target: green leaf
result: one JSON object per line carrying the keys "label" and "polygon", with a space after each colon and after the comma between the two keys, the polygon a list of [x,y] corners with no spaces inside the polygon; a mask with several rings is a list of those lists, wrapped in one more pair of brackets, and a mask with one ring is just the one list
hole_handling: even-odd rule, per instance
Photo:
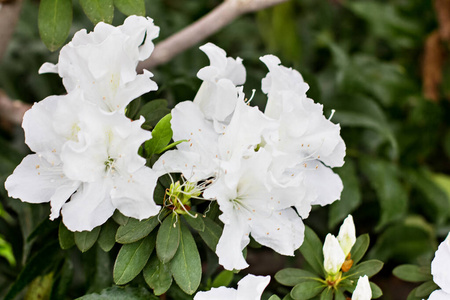
{"label": "green leaf", "polygon": [[180,243],[177,251],[170,264],[170,268],[174,278],[179,287],[187,294],[192,295],[197,289],[201,280],[202,271],[200,257],[195,241],[187,226],[185,226],[180,223],[181,233]]}
{"label": "green leaf", "polygon": [[172,132],[170,121],[172,117],[171,114],[168,114],[159,121],[155,127],[152,132],[152,138],[145,142],[144,146],[147,158],[153,155],[153,154],[157,154],[168,145],[171,139],[172,139],[173,131]]}
{"label": "green leaf", "polygon": [[72,282],[74,270],[73,264],[70,259],[66,258],[60,270],[55,277],[52,289],[51,294],[50,300],[57,300],[62,299],[66,296]]}
{"label": "green leaf", "polygon": [[85,13],[94,25],[100,22],[103,22],[111,24],[114,16],[114,9],[113,0],[80,0],[80,3]]}
{"label": "green leaf", "polygon": [[129,118],[133,120],[134,120],[136,115],[140,109],[141,101],[141,97],[135,99],[128,104],[125,110],[125,115]]}
{"label": "green leaf", "polygon": [[361,160],[361,169],[367,177],[377,195],[381,210],[381,216],[376,230],[378,230],[390,223],[403,217],[407,208],[408,197],[405,188],[398,179],[398,170],[396,166],[390,162],[370,157],[363,157]]}
{"label": "green leaf", "polygon": [[149,287],[153,289],[155,295],[161,295],[165,293],[169,289],[172,284],[172,277],[170,269],[169,264],[165,264],[158,259],[157,255],[153,255],[150,259],[143,271],[143,275],[145,280]]}
{"label": "green leaf", "polygon": [[178,218],[176,214],[172,214],[171,217],[167,217],[163,222],[160,227],[158,231],[156,242],[156,251],[159,258],[162,262],[166,263],[170,261],[174,256],[179,246],[180,240],[180,234],[181,222],[178,222]]}
{"label": "green leaf", "polygon": [[353,261],[353,265],[355,265],[362,259],[366,252],[369,246],[370,242],[370,238],[368,234],[363,234],[358,237],[355,242],[350,252],[351,254],[351,258]]}
{"label": "green leaf", "polygon": [[57,262],[57,256],[59,249],[57,240],[52,242],[50,242],[34,255],[21,271],[19,275],[16,280],[10,288],[4,299],[5,300],[10,300],[14,299],[16,295],[20,292],[31,282],[37,277],[46,273],[53,265],[53,263]]}
{"label": "green leaf", "polygon": [[275,279],[280,283],[287,286],[294,286],[302,282],[317,279],[317,275],[305,270],[293,268],[287,268],[277,272],[275,275]]}
{"label": "green leaf", "polygon": [[119,226],[112,220],[108,220],[102,227],[98,240],[98,244],[103,251],[108,252],[112,249],[115,244],[116,240],[115,239],[116,232]]}
{"label": "green leaf", "polygon": [[430,267],[422,267],[415,265],[407,264],[405,265],[401,265],[394,268],[393,273],[395,276],[402,280],[410,282],[422,282],[432,280],[431,270]]}
{"label": "green leaf", "polygon": [[131,218],[125,216],[118,210],[116,210],[113,215],[112,217],[114,221],[118,224],[122,226],[126,225]]}
{"label": "green leaf", "polygon": [[347,299],[344,294],[342,290],[341,289],[337,289],[335,293],[335,300],[345,300]]}
{"label": "green leaf", "polygon": [[16,262],[11,244],[9,243],[0,235],[0,257],[2,257],[6,259],[10,265],[11,266],[15,266],[16,264]]}
{"label": "green leaf", "polygon": [[141,240],[134,243],[128,244],[123,245],[118,254],[115,263],[113,273],[114,282],[119,285],[122,285],[127,283],[134,279],[142,270],[145,266],[155,246],[155,236],[156,235],[152,234]]}
{"label": "green leaf", "polygon": [[352,278],[357,279],[361,276],[368,275],[366,276],[370,277],[376,274],[381,270],[383,266],[383,262],[382,262],[378,260],[369,260],[361,263],[357,265],[352,267],[348,272],[344,273],[344,277],[347,278]]}
{"label": "green leaf", "polygon": [[54,51],[63,45],[68,36],[72,22],[72,0],[41,0],[39,7],[38,22],[39,32],[42,40],[46,46],[50,51]]}
{"label": "green leaf", "polygon": [[383,294],[383,293],[380,287],[374,283],[372,282],[369,283],[372,291],[372,299],[376,299],[382,296]]}
{"label": "green leaf", "polygon": [[323,266],[324,257],[323,256],[323,244],[313,230],[307,226],[305,226],[305,234],[304,241],[301,247],[300,246],[300,251],[305,259],[309,264],[312,268],[315,273],[320,276],[324,276],[325,272]]}
{"label": "green leaf", "polygon": [[75,245],[76,244],[80,251],[85,252],[91,248],[94,245],[98,238],[101,228],[101,226],[97,226],[99,227],[95,227],[92,231],[88,231],[76,232],[74,234]]}
{"label": "green leaf", "polygon": [[326,286],[323,282],[317,281],[306,281],[308,282],[303,282],[298,284],[291,290],[290,294],[293,299],[298,300],[305,300],[310,299],[316,296],[323,291]]}
{"label": "green leaf", "polygon": [[284,300],[293,300],[293,298],[289,295],[291,294],[287,294],[283,299]]}
{"label": "green leaf", "polygon": [[329,227],[332,228],[339,224],[353,211],[360,205],[362,201],[360,188],[359,181],[357,176],[354,162],[350,159],[346,159],[346,161],[343,167],[334,169],[335,172],[339,175],[342,180],[344,188],[341,194],[340,200],[332,203],[330,207],[329,218]]}
{"label": "green leaf", "polygon": [[274,294],[275,295],[273,295],[267,300],[280,300],[282,299],[278,296]]}
{"label": "green leaf", "polygon": [[159,150],[157,154],[162,153],[165,151],[170,149],[184,142],[188,142],[188,140],[182,140],[175,142],[171,143],[165,147],[160,150]]}
{"label": "green leaf", "polygon": [[155,227],[159,225],[160,221],[164,219],[167,216],[168,212],[167,210],[163,210],[160,215],[154,216],[144,220],[140,221],[136,219],[132,218],[128,221],[128,223],[119,227],[116,234],[116,241],[119,243],[126,244],[135,242],[143,238],[152,232]]}
{"label": "green leaf", "polygon": [[51,272],[43,276],[39,276],[34,279],[28,286],[24,299],[29,300],[35,300],[48,299],[50,296],[52,288],[53,282],[53,278],[54,274],[55,273]]}
{"label": "green leaf", "polygon": [[167,108],[168,104],[167,100],[163,99],[157,99],[149,102],[142,107],[137,115],[142,115],[146,120],[142,127],[145,129],[153,129],[160,119],[161,119],[165,116],[170,113],[170,109]]}
{"label": "green leaf", "polygon": [[436,283],[435,283],[431,280],[432,281],[428,281],[422,284],[415,289],[414,288],[415,293],[413,294],[417,297],[422,298],[427,298],[434,290],[439,289],[439,288]]}
{"label": "green leaf", "polygon": [[58,234],[60,247],[65,250],[70,248],[75,245],[74,234],[73,232],[69,231],[63,223],[62,220],[59,225],[59,230]]}
{"label": "green leaf", "polygon": [[195,216],[196,214],[196,218],[193,218],[187,215],[183,215],[184,218],[191,227],[197,231],[202,232],[205,230],[205,225],[204,220],[203,222],[204,217],[203,215],[198,213],[194,213]]}
{"label": "green leaf", "polygon": [[103,290],[100,294],[91,294],[75,299],[78,300],[124,300],[122,299],[131,300],[158,300],[159,298],[151,294],[148,290],[143,287],[133,287],[129,286],[121,287],[115,286]]}
{"label": "green leaf", "polygon": [[145,4],[144,0],[114,0],[114,5],[124,14],[128,16],[132,15],[145,16],[146,12],[145,8]]}
{"label": "green leaf", "polygon": [[216,223],[206,216],[203,220],[205,224],[205,230],[203,231],[199,231],[199,235],[210,249],[215,252],[217,244],[222,234],[222,228]]}
{"label": "green leaf", "polygon": [[213,281],[210,287],[217,288],[221,286],[228,286],[230,285],[232,281],[234,276],[234,271],[224,270],[218,274]]}
{"label": "green leaf", "polygon": [[327,286],[322,292],[320,296],[320,300],[333,300],[334,296],[333,290],[331,286]]}

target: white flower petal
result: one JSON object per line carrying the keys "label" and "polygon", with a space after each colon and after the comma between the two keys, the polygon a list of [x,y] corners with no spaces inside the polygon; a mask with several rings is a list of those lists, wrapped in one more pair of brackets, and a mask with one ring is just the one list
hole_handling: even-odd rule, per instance
{"label": "white flower petal", "polygon": [[309,164],[311,169],[305,172],[305,184],[308,188],[309,194],[308,196],[312,199],[315,199],[310,203],[313,205],[319,205],[324,206],[332,203],[336,200],[340,199],[340,197],[343,187],[342,181],[338,175],[334,173],[331,169],[324,166],[319,162],[316,163],[312,162]]}
{"label": "white flower petal", "polygon": [[112,187],[112,182],[108,181],[99,181],[101,182],[83,183],[77,191],[71,198],[72,199],[62,207],[61,213],[63,217],[63,222],[70,231],[90,231],[94,228],[104,223],[113,215],[115,208],[112,204],[110,195],[109,194]]}
{"label": "white flower petal", "polygon": [[449,300],[450,298],[450,294],[449,294],[442,290],[436,290],[432,292],[428,299],[429,300]]}
{"label": "white flower petal", "polygon": [[50,202],[52,198],[58,202],[63,200],[63,196],[56,193],[59,188],[71,188],[76,189],[76,186],[80,183],[68,179],[63,173],[60,165],[54,166],[49,163],[43,158],[36,154],[32,154],[25,157],[22,161],[16,168],[13,174],[8,177],[5,183],[5,187],[10,197],[18,198],[25,202],[34,203],[41,203]]}
{"label": "white flower petal", "polygon": [[260,300],[264,290],[270,282],[270,276],[257,276],[250,274],[248,274],[238,282],[237,296],[236,299],[239,300]]}
{"label": "white flower petal", "polygon": [[132,217],[141,220],[156,215],[160,210],[160,206],[156,205],[153,199],[153,194],[157,181],[158,177],[157,173],[145,166],[133,173],[128,174],[128,176],[125,174],[113,178],[114,185],[111,194],[113,204],[120,212],[126,216]]}
{"label": "white flower petal", "polygon": [[237,292],[235,289],[231,288],[224,287],[220,287],[218,288],[213,288],[209,291],[203,291],[199,292],[194,296],[194,300],[231,300],[236,299]]}
{"label": "white flower petal", "polygon": [[450,278],[449,274],[450,266],[450,232],[447,237],[439,246],[431,265],[431,272],[433,276],[433,280],[442,290],[448,294],[450,294]]}

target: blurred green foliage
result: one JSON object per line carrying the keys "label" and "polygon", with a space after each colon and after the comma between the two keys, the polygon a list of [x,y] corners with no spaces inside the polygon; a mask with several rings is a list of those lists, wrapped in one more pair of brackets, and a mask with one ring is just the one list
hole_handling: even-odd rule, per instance
{"label": "blurred green foliage", "polygon": [[[283,64],[298,69],[310,86],[309,97],[322,104],[327,115],[336,110],[332,120],[341,124],[341,133],[347,145],[346,165],[337,171],[345,184],[341,200],[326,208],[314,209],[306,222],[321,238],[336,227],[349,213],[353,214],[359,233],[370,233],[373,243],[369,249],[369,258],[380,259],[387,263],[381,274],[386,277],[397,263],[410,263],[428,266],[439,241],[450,231],[450,106],[448,100],[450,65],[447,61],[443,66],[444,82],[440,88],[440,101],[432,102],[424,97],[422,69],[425,42],[430,33],[439,28],[432,1],[412,0],[292,0],[273,8],[243,16],[207,40],[227,50],[229,56],[243,58],[247,71],[246,93],[251,94],[251,88],[257,88],[267,71],[257,58],[269,52],[279,56]],[[112,284],[112,261],[119,251],[117,243],[108,254],[96,245],[82,254],[75,249],[61,251],[57,242],[58,222],[48,222],[49,205],[29,205],[8,197],[2,183],[28,151],[21,128],[4,127],[0,132],[0,203],[4,208],[0,216],[0,298],[4,297],[12,283],[18,278],[22,280],[14,293],[19,293],[29,282],[46,290],[49,280],[53,282],[49,299],[77,298],[88,293],[99,293],[105,297],[117,288],[100,292]],[[16,33],[0,66],[0,87],[12,98],[32,103],[51,95],[64,93],[60,78],[55,74],[38,75],[37,71],[44,61],[56,63],[58,53],[47,50],[38,33],[38,1],[27,0],[24,5]],[[140,105],[155,99],[167,99],[170,107],[183,100],[193,99],[201,82],[196,77],[196,72],[208,63],[207,57],[196,46],[153,71],[159,90],[143,96]],[[139,5],[133,8],[138,13],[146,12],[161,28],[160,41],[188,25],[221,3],[217,0],[188,1],[174,0],[146,0],[144,9]],[[68,39],[79,29],[93,30],[91,19],[96,20],[103,11],[89,10],[83,1],[73,0],[73,19]],[[114,1],[116,9],[111,23],[121,24],[129,11],[120,6],[126,1]],[[137,286],[146,285],[143,277],[136,277],[136,288],[120,289],[122,295],[147,293]],[[217,276],[219,270],[207,270],[202,280],[202,287],[211,286],[211,275]],[[264,108],[264,94],[258,90],[252,103]],[[175,299],[191,299],[175,287],[169,296]],[[202,250],[199,255],[208,262],[214,261],[209,252]],[[287,291],[273,285],[268,288],[280,295]],[[384,291],[384,299],[397,299],[388,291]],[[31,265],[45,256],[46,264]],[[49,254],[53,257],[49,265]]]}

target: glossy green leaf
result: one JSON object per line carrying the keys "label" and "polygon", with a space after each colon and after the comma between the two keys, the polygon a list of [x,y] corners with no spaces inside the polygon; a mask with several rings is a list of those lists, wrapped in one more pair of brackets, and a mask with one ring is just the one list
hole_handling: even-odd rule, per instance
{"label": "glossy green leaf", "polygon": [[350,159],[346,159],[345,163],[343,167],[334,169],[335,172],[339,175],[342,180],[344,188],[341,194],[340,200],[334,202],[330,205],[329,220],[329,227],[333,228],[339,224],[353,211],[360,205],[362,200],[358,177],[357,178],[356,170],[354,162]]}
{"label": "glossy green leaf", "polygon": [[130,219],[132,219],[132,218],[124,216],[119,210],[116,210],[113,215],[112,217],[115,222],[121,226],[123,226],[127,224]]}
{"label": "glossy green leaf", "polygon": [[229,286],[231,283],[234,277],[234,272],[232,271],[227,270],[223,270],[215,277],[211,285],[212,288],[217,288],[221,286]]}
{"label": "glossy green leaf", "polygon": [[272,295],[268,300],[281,300],[281,298],[280,297],[276,295]]}
{"label": "glossy green leaf", "polygon": [[16,261],[14,255],[13,250],[10,243],[8,243],[0,234],[0,257],[1,257],[5,258],[8,262],[10,266],[14,266],[16,265]]}
{"label": "glossy green leaf", "polygon": [[380,287],[374,283],[372,282],[370,282],[370,286],[372,291],[372,299],[376,299],[382,296],[383,294],[383,293]]}
{"label": "glossy green leaf", "polygon": [[74,234],[75,245],[76,244],[80,251],[85,252],[91,248],[95,243],[98,239],[101,228],[101,226],[97,226],[99,227],[95,227],[92,231],[88,231],[76,232]]}
{"label": "glossy green leaf", "polygon": [[163,99],[155,99],[143,105],[138,114],[144,117],[146,121],[142,126],[143,128],[153,130],[153,129],[161,118],[162,119],[165,116],[170,113],[170,109],[168,108],[168,104],[167,100]]}
{"label": "glossy green leaf", "polygon": [[172,277],[170,269],[169,264],[165,264],[158,259],[157,255],[153,255],[145,267],[143,271],[143,275],[145,280],[149,287],[153,289],[154,294],[159,296],[159,295],[163,294],[171,287],[172,283]]}
{"label": "glossy green leaf", "polygon": [[405,264],[407,265],[401,265],[394,268],[393,273],[395,276],[402,280],[410,282],[422,282],[432,280],[431,270],[430,267],[422,267],[415,265]]}
{"label": "glossy green leaf", "polygon": [[135,118],[135,117],[140,109],[141,105],[141,97],[135,99],[128,104],[125,110],[125,115],[129,118],[134,120]]}
{"label": "glossy green leaf", "polygon": [[324,257],[323,256],[323,244],[313,230],[307,226],[305,226],[305,234],[304,241],[301,247],[300,246],[300,251],[305,259],[309,264],[317,275],[324,276],[325,272],[323,266]]}
{"label": "glossy green leaf", "polygon": [[139,240],[143,238],[149,234],[160,224],[160,220],[162,220],[167,216],[168,212],[167,210],[163,210],[160,215],[154,216],[144,220],[140,221],[136,219],[132,218],[126,224],[119,227],[116,234],[116,242],[124,244],[132,243]]}
{"label": "glossy green leaf", "polygon": [[115,244],[116,240],[115,239],[116,232],[118,228],[119,227],[117,223],[110,219],[103,225],[102,226],[98,240],[98,244],[103,251],[108,252],[112,249]]}
{"label": "glossy green leaf", "polygon": [[287,286],[294,286],[302,282],[307,281],[313,280],[317,278],[317,275],[308,271],[300,269],[294,268],[288,268],[278,271],[275,275],[275,279],[280,283]]}
{"label": "glossy green leaf", "polygon": [[423,298],[427,298],[434,290],[439,289],[439,288],[436,283],[435,284],[432,280],[424,283],[417,287],[414,294],[416,297]]}
{"label": "glossy green leaf", "polygon": [[353,261],[353,265],[355,265],[362,259],[366,252],[369,246],[370,242],[370,238],[368,234],[363,234],[358,237],[355,242],[350,252],[351,254],[351,258]]}
{"label": "glossy green leaf", "polygon": [[322,292],[320,296],[320,300],[333,300],[334,296],[333,288],[331,286],[327,286]]}
{"label": "glossy green leaf", "polygon": [[310,299],[316,296],[322,292],[325,288],[326,287],[324,283],[323,282],[315,281],[308,281],[297,284],[291,291],[290,294],[293,299],[298,300],[305,300]]}
{"label": "glossy green leaf", "polygon": [[205,230],[205,222],[202,220],[205,218],[202,214],[196,213],[194,211],[194,215],[198,216],[194,218],[187,215],[182,216],[184,217],[184,218],[191,227],[197,231],[199,231],[201,232]]}
{"label": "glossy green leaf", "polygon": [[180,223],[181,231],[181,236],[179,246],[177,251],[170,263],[170,267],[173,277],[180,288],[187,294],[191,295],[197,290],[201,280],[202,272],[200,257],[195,241],[187,226]]}
{"label": "glossy green leaf", "polygon": [[72,22],[72,0],[40,0],[38,22],[39,32],[42,40],[46,46],[50,51],[54,51],[63,45],[68,36]]}
{"label": "glossy green leaf", "polygon": [[381,261],[377,260],[369,260],[361,263],[357,265],[352,267],[348,272],[344,273],[345,278],[353,278],[356,280],[361,276],[368,275],[366,276],[370,277],[378,273],[382,268],[384,264]]}
{"label": "glossy green leaf", "polygon": [[169,262],[174,256],[179,246],[180,241],[181,227],[178,218],[176,214],[172,214],[171,216],[166,218],[161,225],[158,231],[156,242],[156,248],[157,254],[160,260],[165,263]]}
{"label": "glossy green leaf", "polygon": [[114,282],[119,285],[122,285],[127,283],[134,279],[142,270],[145,266],[155,246],[155,234],[147,236],[145,239],[141,239],[141,240],[134,243],[128,244],[123,245],[118,254],[115,263],[113,273]]}
{"label": "glossy green leaf", "polygon": [[113,0],[80,0],[80,3],[85,13],[94,25],[100,22],[111,23],[113,19],[114,15],[114,9]]}
{"label": "glossy green leaf", "polygon": [[173,134],[170,122],[172,117],[170,113],[160,120],[152,131],[152,138],[144,143],[145,150],[147,157],[149,157],[154,154],[157,154],[168,145],[171,139]]}
{"label": "glossy green leaf", "polygon": [[123,287],[115,286],[106,289],[102,291],[98,294],[98,293],[86,295],[75,300],[122,300],[124,299],[129,300],[158,300],[159,298],[151,294],[148,290],[143,287],[135,287],[127,286]]}
{"label": "glossy green leaf", "polygon": [[377,195],[380,206],[381,212],[380,220],[376,229],[380,229],[386,225],[403,217],[406,212],[408,199],[407,193],[398,176],[398,170],[396,166],[390,162],[379,159],[365,157],[361,159],[361,169],[367,177]]}
{"label": "glossy green leaf", "polygon": [[206,216],[203,220],[205,224],[205,230],[199,232],[199,235],[210,249],[215,252],[217,244],[222,234],[222,228],[216,223]]}
{"label": "glossy green leaf", "polygon": [[146,11],[145,8],[145,4],[144,0],[114,0],[114,4],[116,7],[118,9],[124,14],[128,16],[132,15],[145,16]]}
{"label": "glossy green leaf", "polygon": [[65,250],[70,248],[75,245],[74,234],[73,232],[69,231],[63,223],[64,222],[60,222],[59,226],[59,230],[58,234],[60,247]]}

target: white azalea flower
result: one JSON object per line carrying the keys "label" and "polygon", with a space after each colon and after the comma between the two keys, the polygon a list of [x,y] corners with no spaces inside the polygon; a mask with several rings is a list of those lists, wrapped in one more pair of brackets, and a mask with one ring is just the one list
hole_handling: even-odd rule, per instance
{"label": "white azalea flower", "polygon": [[329,233],[326,237],[323,247],[324,261],[324,268],[327,274],[331,276],[334,276],[339,273],[341,267],[345,260],[345,255],[336,237]]}
{"label": "white azalea flower", "polygon": [[352,300],[370,300],[372,297],[372,292],[367,274],[359,277],[356,287],[352,295]]}
{"label": "white azalea flower", "polygon": [[117,27],[101,22],[96,25],[93,32],[89,33],[84,30],[77,32],[74,36],[73,40],[61,49],[58,65],[47,63],[40,68],[40,73],[51,72],[58,73],[63,79],[63,83],[68,93],[78,88],[82,89],[87,100],[99,106],[106,111],[123,111],[129,102],[147,92],[158,89],[156,83],[151,80],[152,74],[145,70],[143,74],[136,74],[136,67],[138,62],[149,57],[154,47],[152,40],[158,36],[160,28],[153,24],[153,20],[149,18],[130,16],[125,21],[123,25]]}
{"label": "white azalea flower", "polygon": [[194,99],[194,103],[197,103],[207,119],[222,122],[233,112],[238,98],[239,89],[235,86],[244,84],[246,75],[245,69],[240,58],[235,59],[226,56],[226,51],[211,43],[207,43],[199,48],[206,53],[210,61],[210,66],[204,67],[198,72],[197,76],[204,81],[201,86]]}
{"label": "white azalea flower", "polygon": [[[144,120],[132,121],[119,112],[108,113],[85,101],[81,92],[77,90],[64,96],[51,96],[36,104],[25,114],[23,124],[27,143],[37,154],[28,155],[6,181],[5,186],[10,196],[26,202],[37,203],[50,202],[52,209],[50,219],[56,219],[62,209],[63,221],[71,231],[89,230],[104,223],[117,208],[125,215],[140,219],[158,214],[159,208],[153,201],[152,197],[158,174],[145,166],[145,159],[139,156],[137,152],[140,145],[151,137],[151,133],[140,128]],[[66,201],[71,197],[70,202]]]}
{"label": "white azalea flower", "polygon": [[250,274],[248,274],[238,282],[238,289],[229,288],[225,287],[213,288],[209,291],[203,292],[199,292],[194,296],[194,300],[256,300],[260,300],[263,292],[266,287],[270,281],[270,276],[257,276]]}
{"label": "white azalea flower", "polygon": [[439,246],[431,265],[431,272],[433,276],[433,281],[442,289],[436,291],[431,294],[429,299],[437,300],[440,299],[450,299],[450,278],[449,274],[450,264],[450,232],[447,237]]}
{"label": "white azalea flower", "polygon": [[270,248],[283,255],[293,255],[294,251],[303,243],[304,225],[297,213],[291,208],[282,208],[281,201],[282,192],[268,189],[267,171],[270,163],[270,154],[261,149],[252,156],[242,160],[237,168],[226,169],[204,193],[205,197],[217,199],[222,214],[218,217],[224,224],[224,228],[216,249],[216,253],[219,258],[219,263],[229,270],[246,268],[248,265],[243,256],[242,251],[250,241],[249,234],[259,243]]}
{"label": "white azalea flower", "polygon": [[355,226],[354,224],[352,215],[348,215],[341,226],[337,238],[341,247],[344,252],[345,256],[347,257],[356,240]]}

